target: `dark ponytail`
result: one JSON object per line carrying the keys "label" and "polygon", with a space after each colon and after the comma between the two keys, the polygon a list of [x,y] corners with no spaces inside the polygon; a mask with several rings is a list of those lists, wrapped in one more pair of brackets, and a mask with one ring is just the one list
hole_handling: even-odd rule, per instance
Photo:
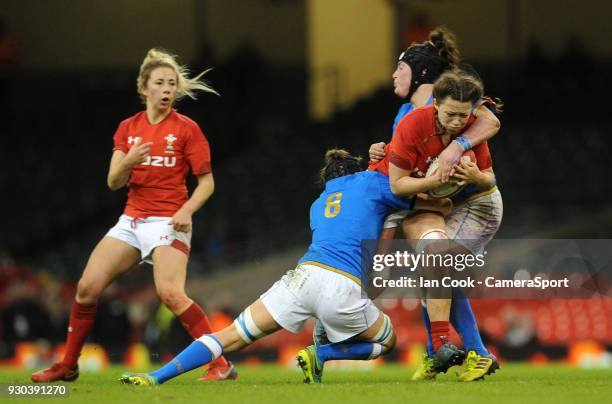
{"label": "dark ponytail", "polygon": [[461,56],[457,46],[454,34],[444,27],[438,27],[431,32],[429,36],[429,40],[422,44],[413,44],[409,46],[407,50],[400,55],[399,60],[409,65],[412,70],[412,79],[407,96],[408,100],[420,85],[434,83],[442,73],[456,68],[460,62]]}
{"label": "dark ponytail", "polygon": [[429,40],[437,51],[438,55],[450,65],[454,67],[458,66],[461,60],[461,55],[457,45],[457,43],[455,35],[445,27],[438,27],[432,31],[429,36]]}

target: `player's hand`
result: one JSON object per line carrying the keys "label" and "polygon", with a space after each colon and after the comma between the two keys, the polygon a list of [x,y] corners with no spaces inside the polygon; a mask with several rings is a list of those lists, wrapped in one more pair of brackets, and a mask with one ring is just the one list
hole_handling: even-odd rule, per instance
{"label": "player's hand", "polygon": [[428,181],[428,185],[432,188],[434,188],[446,182],[451,181],[452,181],[452,179],[445,181],[442,176],[441,172],[439,168],[437,168],[430,176],[426,177],[425,177]]}
{"label": "player's hand", "polygon": [[134,146],[132,146],[123,160],[124,164],[130,167],[139,164],[143,163],[149,157],[151,148],[153,142],[142,143],[142,138],[138,137],[135,142]]}
{"label": "player's hand", "polygon": [[467,183],[476,183],[480,180],[481,172],[476,164],[466,157],[461,159],[459,164],[454,166],[454,173],[453,178],[457,179],[460,186]]}
{"label": "player's hand", "polygon": [[188,209],[180,208],[174,215],[170,221],[168,225],[172,225],[175,231],[183,232],[187,233],[191,231],[192,227],[192,213],[187,210]]}
{"label": "player's hand", "polygon": [[454,173],[454,168],[459,162],[462,155],[464,151],[461,145],[456,142],[452,141],[441,153],[438,158],[438,170],[440,174],[443,181],[441,182],[447,182]]}
{"label": "player's hand", "polygon": [[370,146],[369,153],[369,157],[371,161],[376,162],[382,160],[385,156],[384,148],[386,144],[383,142],[378,142],[380,143],[375,143]]}

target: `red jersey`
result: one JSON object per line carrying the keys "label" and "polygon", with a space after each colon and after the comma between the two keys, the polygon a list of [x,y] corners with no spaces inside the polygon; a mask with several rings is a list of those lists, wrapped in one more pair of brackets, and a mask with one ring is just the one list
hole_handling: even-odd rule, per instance
{"label": "red jersey", "polygon": [[189,118],[173,110],[164,120],[157,124],[149,124],[145,110],[121,122],[114,136],[114,151],[119,150],[127,154],[129,150],[136,142],[136,138],[141,138],[141,143],[152,142],[149,158],[143,163],[133,166],[127,186],[129,187],[128,199],[124,213],[129,216],[142,218],[152,216],[171,217],[189,199],[185,179],[190,170],[195,176],[211,172],[211,161],[209,144],[198,125]]}
{"label": "red jersey", "polygon": [[368,171],[377,171],[389,176],[388,168],[389,164],[390,152],[391,143],[387,143],[384,148],[385,157],[377,162],[369,161],[368,166]]}
{"label": "red jersey", "polygon": [[[377,163],[371,164],[369,169],[378,171],[389,176],[389,161],[398,167],[411,172],[412,177],[424,177],[430,164],[446,147],[442,142],[442,138],[436,134],[435,113],[434,105],[417,109],[404,117],[398,125],[391,143],[385,147],[386,158]],[[473,148],[479,169],[483,170],[492,167],[492,160],[486,140]],[[471,116],[460,133],[464,132],[469,128],[476,118]]]}

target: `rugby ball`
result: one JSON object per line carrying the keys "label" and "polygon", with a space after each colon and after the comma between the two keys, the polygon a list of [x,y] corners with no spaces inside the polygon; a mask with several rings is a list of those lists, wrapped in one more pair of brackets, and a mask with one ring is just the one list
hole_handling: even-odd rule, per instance
{"label": "rugby ball", "polygon": [[[449,182],[444,183],[433,189],[428,191],[428,194],[433,198],[438,199],[451,197],[461,191],[466,185],[458,185],[456,181],[451,179]],[[430,164],[426,173],[426,177],[433,175],[436,171],[438,167],[438,157],[436,157]],[[469,159],[473,162],[476,162],[475,154],[472,150],[468,150],[462,155],[461,159]]]}

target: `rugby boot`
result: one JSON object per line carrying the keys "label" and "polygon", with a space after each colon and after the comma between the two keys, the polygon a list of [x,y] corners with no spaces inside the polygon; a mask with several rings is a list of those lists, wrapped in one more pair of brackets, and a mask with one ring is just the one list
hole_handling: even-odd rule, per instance
{"label": "rugby boot", "polygon": [[304,377],[303,382],[307,384],[321,383],[322,375],[322,367],[320,362],[317,357],[316,352],[316,347],[312,345],[299,351],[296,357],[297,362],[303,373]]}
{"label": "rugby boot", "polygon": [[213,381],[236,380],[238,377],[238,373],[236,369],[232,363],[228,361],[219,361],[218,359],[210,363],[208,369],[204,375],[197,380],[200,381]]}
{"label": "rugby boot", "polygon": [[490,375],[500,368],[499,364],[495,356],[491,354],[487,355],[479,355],[474,350],[470,350],[467,355],[465,371],[459,374],[459,380],[469,382],[484,379],[485,375]]}
{"label": "rugby boot", "polygon": [[435,352],[433,359],[433,366],[434,370],[438,373],[445,373],[449,368],[453,366],[460,365],[465,361],[466,355],[464,351],[449,343],[444,342],[442,346]]}
{"label": "rugby boot", "polygon": [[158,385],[159,383],[156,378],[146,373],[124,373],[118,380],[123,384],[127,384],[137,386],[149,386]]}
{"label": "rugby boot", "polygon": [[433,358],[431,358],[426,354],[425,354],[422,362],[411,378],[412,381],[430,380],[434,380],[438,373],[434,368],[434,362]]}
{"label": "rugby boot", "polygon": [[39,383],[48,383],[52,382],[61,381],[72,382],[77,380],[79,376],[79,370],[78,365],[71,367],[67,366],[61,362],[53,364],[51,367],[41,370],[32,374],[31,377],[32,382]]}

